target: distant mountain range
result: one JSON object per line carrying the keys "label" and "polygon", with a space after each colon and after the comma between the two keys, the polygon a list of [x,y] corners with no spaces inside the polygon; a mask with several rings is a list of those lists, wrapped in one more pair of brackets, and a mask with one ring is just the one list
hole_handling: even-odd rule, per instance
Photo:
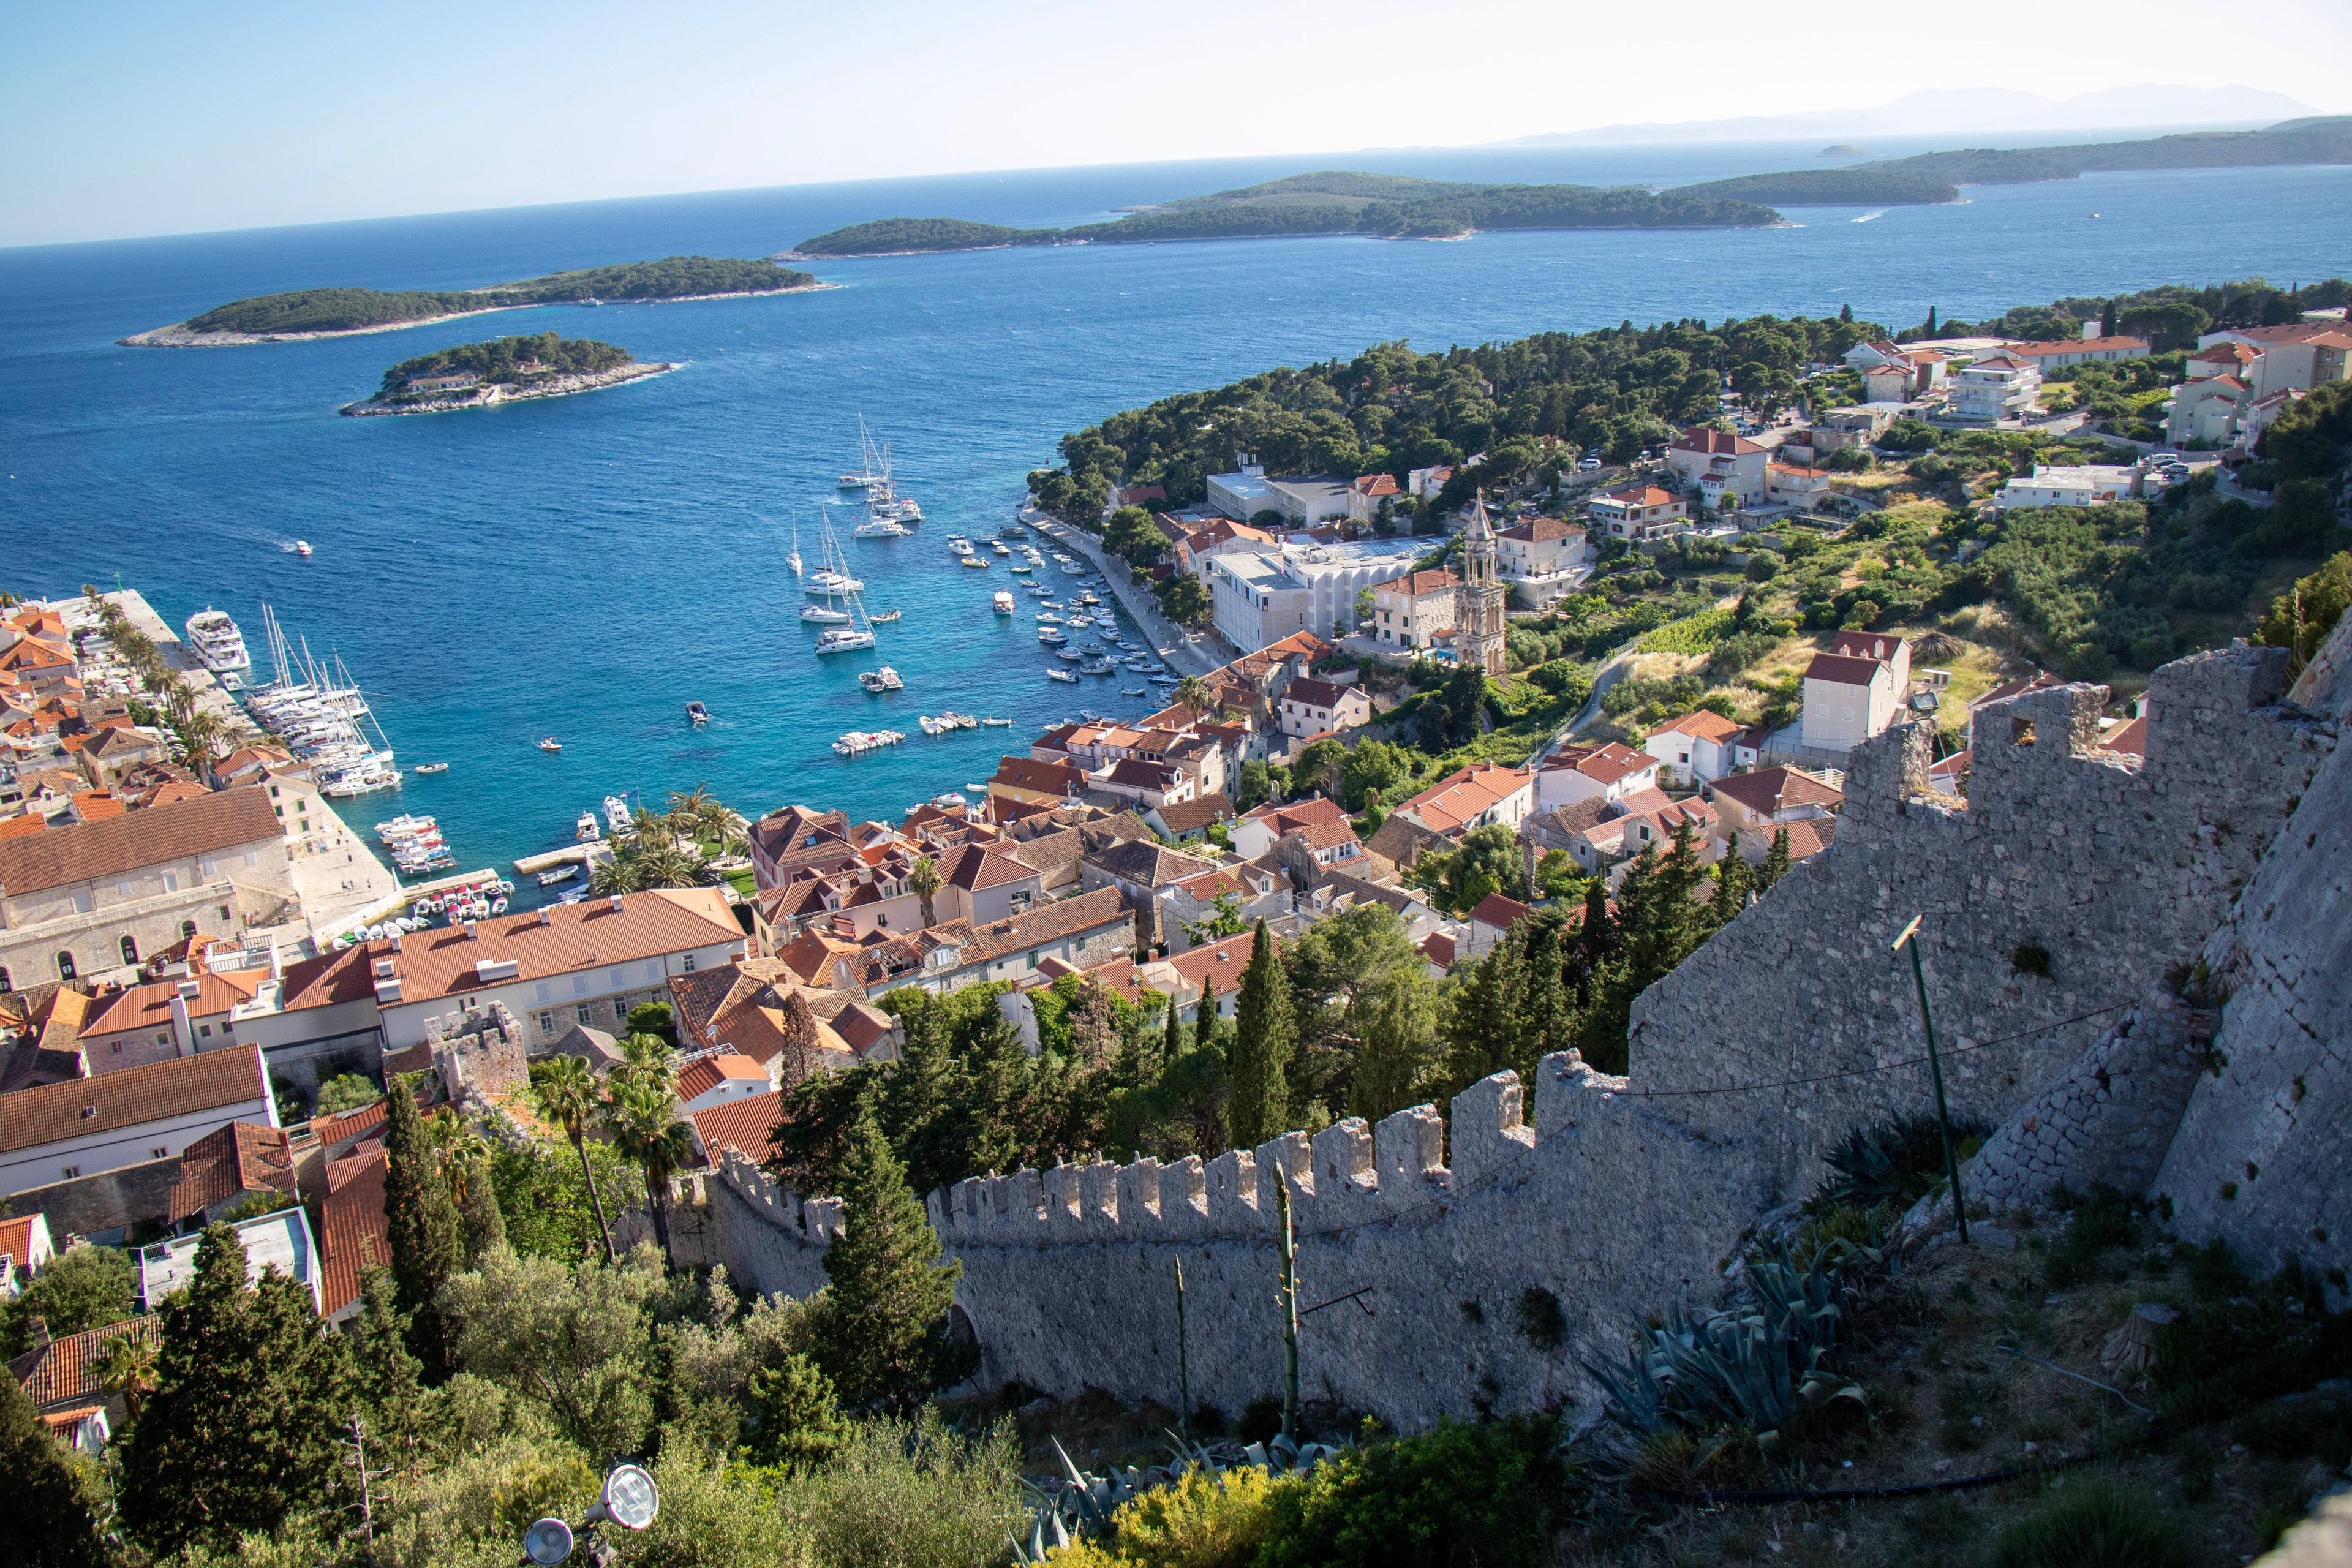
{"label": "distant mountain range", "polygon": [[1923,89],[1874,108],[1701,121],[1622,124],[1520,137],[1491,146],[1536,147],[1901,135],[1962,134],[2260,124],[2319,113],[2315,108],[2283,94],[2238,85],[2207,88],[2152,84],[2100,90],[2062,100],[2000,88]]}

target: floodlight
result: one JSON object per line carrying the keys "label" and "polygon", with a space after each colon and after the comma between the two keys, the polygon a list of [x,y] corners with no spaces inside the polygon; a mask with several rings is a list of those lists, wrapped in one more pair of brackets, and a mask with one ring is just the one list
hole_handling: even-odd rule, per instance
{"label": "floodlight", "polygon": [[562,1520],[550,1517],[538,1520],[526,1530],[523,1542],[524,1551],[529,1562],[542,1568],[551,1568],[565,1562],[573,1549],[573,1532]]}
{"label": "floodlight", "polygon": [[644,1468],[632,1465],[621,1465],[609,1473],[605,1480],[602,1500],[603,1511],[614,1523],[633,1531],[645,1530],[656,1520],[658,1509],[658,1491],[652,1477]]}

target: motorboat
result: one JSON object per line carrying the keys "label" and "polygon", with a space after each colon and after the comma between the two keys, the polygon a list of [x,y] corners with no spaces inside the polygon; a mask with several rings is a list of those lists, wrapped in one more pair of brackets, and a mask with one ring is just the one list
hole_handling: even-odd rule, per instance
{"label": "motorboat", "polygon": [[580,867],[576,864],[567,864],[561,867],[537,874],[538,884],[542,887],[551,887],[571,879],[579,874]]}
{"label": "motorboat", "polygon": [[963,567],[986,570],[992,563],[988,558],[974,552],[961,554],[959,558],[961,563]]}
{"label": "motorboat", "polygon": [[562,752],[562,743],[553,737],[547,737],[538,742],[538,746],[543,752],[555,753]]}
{"label": "motorboat", "polygon": [[1034,570],[1033,566],[1025,563],[1015,563],[1009,567],[1009,571],[1013,574],[1025,575],[1031,574]]}
{"label": "motorboat", "polygon": [[864,585],[863,581],[832,570],[821,570],[808,575],[804,583],[804,592],[830,596],[853,592],[862,592]]}
{"label": "motorboat", "polygon": [[1063,647],[1055,648],[1055,656],[1064,660],[1076,662],[1086,657],[1079,649]]}
{"label": "motorboat", "polygon": [[237,624],[226,613],[207,606],[184,623],[189,647],[205,668],[218,676],[241,672],[251,668],[251,658]]}
{"label": "motorboat", "polygon": [[1067,639],[1066,635],[1057,627],[1049,626],[1040,629],[1037,635],[1039,642],[1051,646],[1056,646],[1066,643]]}
{"label": "motorboat", "polygon": [[1129,697],[1140,697],[1149,695],[1149,688],[1133,688],[1131,689],[1122,689],[1122,695]]}
{"label": "motorboat", "polygon": [[446,773],[449,767],[448,763],[434,763],[416,765],[412,771],[418,775],[432,775]]}
{"label": "motorboat", "polygon": [[886,665],[876,670],[863,671],[858,674],[859,684],[867,691],[878,694],[904,689],[904,682],[893,667]]}
{"label": "motorboat", "polygon": [[1095,658],[1085,661],[1079,666],[1082,673],[1092,675],[1105,675],[1112,673],[1116,668],[1112,661],[1106,658]]}
{"label": "motorboat", "polygon": [[875,731],[852,731],[833,742],[833,749],[840,755],[854,756],[874,749],[898,743],[905,739],[903,732],[887,730]]}
{"label": "motorboat", "polygon": [[871,615],[868,618],[870,625],[892,624],[899,622],[902,618],[902,610],[894,608],[884,612]]}
{"label": "motorboat", "polygon": [[982,725],[988,727],[1011,727],[1013,721],[1006,718],[1000,718],[992,716],[982,719]]}
{"label": "motorboat", "polygon": [[1045,672],[1047,678],[1058,681],[1076,684],[1079,678],[1066,669],[1056,667],[1048,668]]}
{"label": "motorboat", "polygon": [[1049,608],[1037,612],[1034,617],[1036,623],[1042,626],[1059,626],[1064,624],[1062,616]]}
{"label": "motorboat", "polygon": [[883,539],[906,537],[911,531],[898,521],[889,518],[877,517],[852,528],[852,537],[863,539]]}
{"label": "motorboat", "polygon": [[625,797],[615,795],[607,795],[601,803],[608,828],[615,836],[628,831],[633,824],[628,804]]}
{"label": "motorboat", "polygon": [[291,553],[303,557],[308,557],[313,553],[313,548],[308,541],[297,539],[281,546],[283,552]]}
{"label": "motorboat", "polygon": [[582,843],[594,842],[603,838],[602,829],[593,812],[584,810],[577,819],[575,825],[575,839]]}
{"label": "motorboat", "polygon": [[995,614],[1003,616],[1011,616],[1015,613],[1016,604],[1011,592],[1007,590],[997,590],[992,597],[992,606]]}
{"label": "motorboat", "polygon": [[1012,553],[1010,547],[1003,542],[996,542],[992,547],[993,554],[999,557],[1009,557]]}
{"label": "motorboat", "polygon": [[686,706],[686,715],[693,725],[699,726],[706,724],[709,720],[710,716],[705,705],[700,700],[691,700]]}

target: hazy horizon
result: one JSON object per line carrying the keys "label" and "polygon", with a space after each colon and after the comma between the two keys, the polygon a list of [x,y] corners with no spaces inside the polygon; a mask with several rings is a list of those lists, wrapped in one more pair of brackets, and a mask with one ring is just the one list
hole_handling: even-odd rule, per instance
{"label": "hazy horizon", "polygon": [[[416,0],[388,32],[379,15],[236,0],[217,7],[19,8],[0,28],[0,131],[21,153],[0,178],[0,247],[70,243],[650,196],[964,174],[1276,157],[1307,167],[1382,153],[1720,138],[1937,134],[2014,140],[2044,110],[2053,142],[2126,131],[2248,123],[2352,110],[2352,92],[2305,64],[2352,44],[2352,15],[2311,0],[2257,0],[2242,22],[2296,47],[2233,55],[2226,84],[2193,89],[2164,84],[2202,70],[2143,46],[2067,52],[2063,94],[2043,90],[2058,45],[1977,67],[1958,87],[1920,76],[1937,52],[1935,25],[1895,17],[1867,37],[1795,37],[1780,18],[1719,0],[1696,0],[1674,35],[1707,43],[1667,62],[1655,26],[1612,6],[1475,0],[1447,10],[1439,50],[1426,12],[1389,0],[1350,5],[1207,0],[1180,16],[1049,0],[1014,9],[906,0],[845,14],[715,0],[646,16],[606,0],[526,0],[490,17],[441,0]],[[2206,16],[2180,0],[2086,0],[2065,17],[2069,35],[2108,41],[2198,37]],[[1986,0],[1973,24],[1984,36],[2039,37],[2051,26],[2046,5]],[[1629,71],[1578,69],[1593,60],[1632,62]]]}

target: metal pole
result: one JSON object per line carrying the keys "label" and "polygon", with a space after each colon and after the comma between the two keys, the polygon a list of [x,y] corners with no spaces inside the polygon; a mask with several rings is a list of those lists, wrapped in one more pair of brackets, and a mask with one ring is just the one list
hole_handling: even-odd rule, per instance
{"label": "metal pole", "polygon": [[1277,1168],[1276,1195],[1280,1225],[1279,1245],[1280,1283],[1278,1303],[1282,1310],[1285,1348],[1285,1378],[1281,1434],[1296,1442],[1298,1397],[1298,1321],[1291,1208],[1287,1190],[1287,1172]]}
{"label": "metal pole", "polygon": [[1959,1240],[1964,1246],[1969,1242],[1965,1201],[1937,1047],[1935,1039],[1916,936],[1924,917],[1916,916],[1894,942],[1895,948],[1908,948],[1925,1035],[1949,1185],[1953,1196]]}
{"label": "metal pole", "polygon": [[1178,1417],[1178,1435],[1181,1440],[1189,1441],[1189,1415],[1190,1406],[1186,1337],[1185,1294],[1181,1258],[1173,1260],[1178,1344],[1179,1402]]}

